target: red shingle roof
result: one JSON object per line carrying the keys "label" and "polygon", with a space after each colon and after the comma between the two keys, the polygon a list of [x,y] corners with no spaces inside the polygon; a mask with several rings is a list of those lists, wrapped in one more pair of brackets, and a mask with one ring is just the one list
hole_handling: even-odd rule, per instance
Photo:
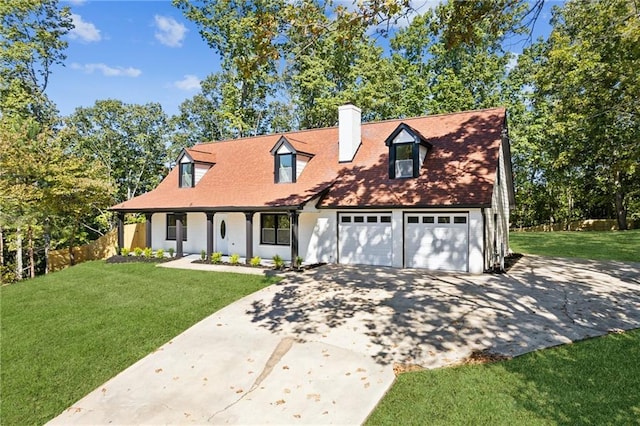
{"label": "red shingle roof", "polygon": [[[115,206],[111,209],[123,211],[173,210],[180,211],[282,208],[298,206],[322,194],[319,206],[347,208],[364,207],[391,207],[482,206],[490,205],[506,111],[501,108],[362,124],[362,143],[351,163],[338,163],[338,128],[334,127],[210,143],[199,144],[188,150],[195,162],[215,163],[193,188],[178,188],[178,168],[171,171],[156,189]],[[403,122],[421,134],[432,146],[423,164],[419,177],[406,179],[388,179],[388,148],[384,141]],[[274,159],[270,151],[283,135],[296,149],[314,155],[295,183],[274,183]]]}

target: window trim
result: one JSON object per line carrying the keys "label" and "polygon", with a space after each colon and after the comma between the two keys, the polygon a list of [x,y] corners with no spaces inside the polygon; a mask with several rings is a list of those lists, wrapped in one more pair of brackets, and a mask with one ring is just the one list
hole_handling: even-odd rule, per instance
{"label": "window trim", "polygon": [[[260,213],[260,245],[279,246],[285,247],[291,245],[291,221],[288,214],[284,213]],[[265,218],[273,215],[274,219],[275,229],[274,227],[275,235],[275,242],[264,242],[264,234],[263,230],[265,229],[264,224]],[[282,216],[287,217],[289,224],[289,238],[286,244],[282,243],[278,243],[278,230],[286,228],[279,228],[279,217]]]}
{"label": "window trim", "polygon": [[[297,169],[296,165],[297,161],[295,152],[289,152],[287,153],[275,154],[274,169],[274,177],[275,183],[295,183],[296,181]],[[292,166],[291,165],[292,172],[291,181],[280,181],[280,168],[281,160],[282,156],[291,156],[291,160]]]}
{"label": "window trim", "polygon": [[[180,162],[178,167],[179,177],[179,188],[193,188],[195,185],[195,164],[192,162]],[[191,180],[190,185],[185,185],[183,179],[183,167],[185,166],[190,166],[191,168]]]}
{"label": "window trim", "polygon": [[[175,213],[167,213],[165,222],[166,240],[169,241],[177,241],[177,226],[176,222]],[[187,221],[187,214],[183,214],[183,224],[182,228],[183,232],[183,242],[187,240],[187,232],[188,228]],[[172,239],[169,234],[169,228],[175,228],[174,235],[175,235]],[[171,219],[169,218],[173,218],[174,225],[170,225]]]}

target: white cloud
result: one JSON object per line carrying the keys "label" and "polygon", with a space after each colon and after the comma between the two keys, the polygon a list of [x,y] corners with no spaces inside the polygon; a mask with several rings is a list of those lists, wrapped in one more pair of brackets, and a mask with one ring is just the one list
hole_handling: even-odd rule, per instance
{"label": "white cloud", "polygon": [[157,15],[154,16],[155,24],[158,30],[155,34],[155,38],[163,44],[170,47],[181,47],[187,31],[187,28],[182,24],[177,22],[174,18]]}
{"label": "white cloud", "polygon": [[73,39],[79,39],[85,42],[96,42],[101,40],[100,30],[97,29],[93,23],[83,21],[82,17],[77,14],[71,14],[72,21],[74,28],[70,30],[69,37]]}
{"label": "white cloud", "polygon": [[83,71],[88,74],[92,74],[94,72],[101,72],[104,76],[111,77],[117,77],[121,76],[128,77],[137,77],[142,74],[142,71],[139,69],[131,67],[126,67],[128,68],[118,66],[116,67],[111,67],[107,65],[102,63],[80,64],[76,63],[72,63],[70,68]]}
{"label": "white cloud", "polygon": [[174,82],[174,86],[181,90],[190,91],[198,90],[202,87],[200,86],[201,80],[197,76],[188,74],[190,75],[185,75],[183,79],[178,81]]}

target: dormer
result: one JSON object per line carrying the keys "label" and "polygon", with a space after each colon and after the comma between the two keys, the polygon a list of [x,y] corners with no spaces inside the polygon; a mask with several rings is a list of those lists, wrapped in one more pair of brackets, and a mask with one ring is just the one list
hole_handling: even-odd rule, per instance
{"label": "dormer", "polygon": [[302,152],[296,149],[286,137],[282,136],[271,150],[274,160],[274,183],[295,183],[310,159],[313,155]]}
{"label": "dormer", "polygon": [[177,160],[179,186],[181,188],[191,188],[195,186],[214,163],[213,158],[213,154],[203,152],[195,150],[191,150],[183,149]]}
{"label": "dormer", "polygon": [[432,146],[418,131],[412,128],[405,123],[401,123],[391,134],[385,141],[385,145],[389,147],[389,176],[391,179],[414,178],[419,176],[420,169],[429,150]]}

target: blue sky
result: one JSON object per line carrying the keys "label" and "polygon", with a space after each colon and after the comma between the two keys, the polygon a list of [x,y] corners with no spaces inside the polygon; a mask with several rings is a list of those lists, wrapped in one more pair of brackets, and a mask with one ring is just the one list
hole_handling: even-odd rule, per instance
{"label": "blue sky", "polygon": [[[66,65],[54,67],[47,91],[62,115],[69,115],[79,106],[92,106],[97,99],[118,99],[126,103],[138,103],[159,102],[168,115],[177,114],[180,103],[199,92],[199,80],[220,69],[220,59],[204,42],[198,32],[198,28],[184,17],[181,11],[173,6],[170,0],[106,1],[65,0],[61,4],[70,6],[76,28],[67,37],[68,43]],[[549,7],[559,2],[548,1],[536,29],[537,35],[548,33]],[[517,52],[523,47],[517,44],[509,48]]]}

